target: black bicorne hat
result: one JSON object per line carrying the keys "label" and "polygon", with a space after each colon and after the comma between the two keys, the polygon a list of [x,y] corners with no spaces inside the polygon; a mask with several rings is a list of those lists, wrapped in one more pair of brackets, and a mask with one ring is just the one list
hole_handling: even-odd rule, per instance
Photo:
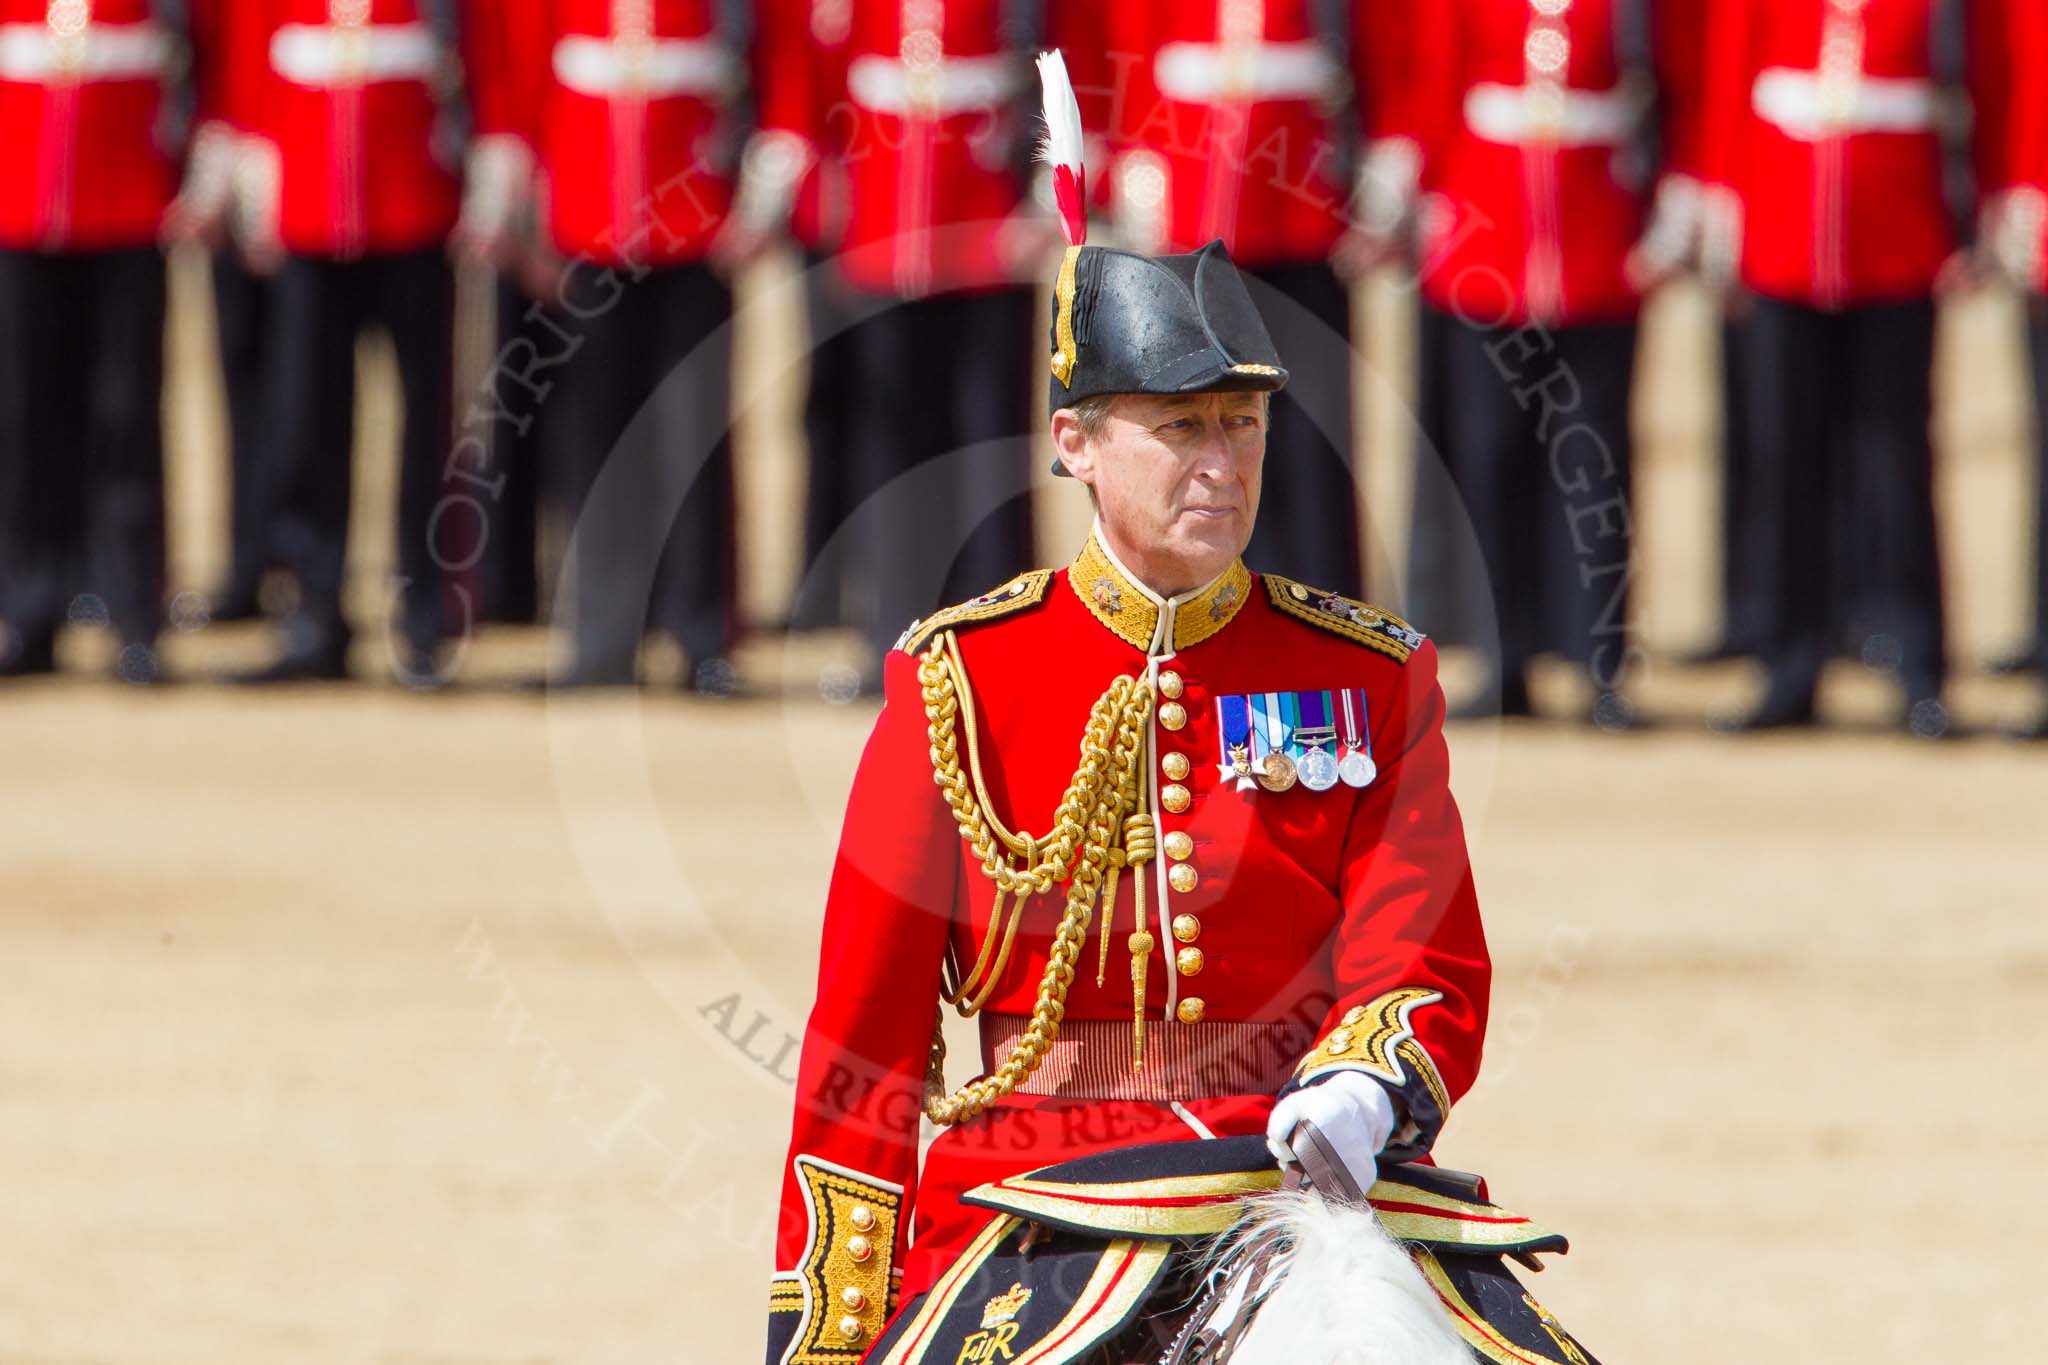
{"label": "black bicorne hat", "polygon": [[1182,394],[1209,391],[1276,391],[1285,385],[1288,377],[1266,328],[1221,240],[1216,240],[1195,253],[1155,256],[1099,246],[1069,247],[1063,257],[1054,292],[1049,412],[1106,393]]}

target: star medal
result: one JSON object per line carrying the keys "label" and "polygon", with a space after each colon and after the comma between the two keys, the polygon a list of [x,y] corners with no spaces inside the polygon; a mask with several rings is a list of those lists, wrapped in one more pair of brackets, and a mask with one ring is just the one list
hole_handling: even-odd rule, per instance
{"label": "star medal", "polygon": [[1306,787],[1316,792],[1328,791],[1340,780],[1340,764],[1328,747],[1335,744],[1338,729],[1331,722],[1331,694],[1326,691],[1299,693],[1294,699],[1300,717],[1293,736],[1300,750],[1296,765],[1300,781]]}
{"label": "star medal", "polygon": [[1241,789],[1251,786],[1254,777],[1251,755],[1251,725],[1247,698],[1243,696],[1223,696],[1218,698],[1218,715],[1221,761],[1219,771],[1221,780],[1226,783],[1235,782]]}
{"label": "star medal", "polygon": [[1338,774],[1342,781],[1353,788],[1365,788],[1377,778],[1377,767],[1371,755],[1364,694],[1362,689],[1345,688],[1340,694],[1342,715],[1344,755],[1338,765]]}

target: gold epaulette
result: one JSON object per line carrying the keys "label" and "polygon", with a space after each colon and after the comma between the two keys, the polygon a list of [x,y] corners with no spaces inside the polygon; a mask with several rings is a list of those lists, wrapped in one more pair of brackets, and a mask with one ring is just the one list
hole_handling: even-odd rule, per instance
{"label": "gold epaulette", "polygon": [[946,629],[988,622],[1036,605],[1045,600],[1053,580],[1053,571],[1040,569],[1022,574],[995,590],[939,611],[912,624],[897,640],[894,648],[914,654],[920,653],[937,633]]}
{"label": "gold epaulette", "polygon": [[1427,638],[1403,620],[1366,603],[1300,583],[1269,572],[1261,576],[1274,608],[1288,615],[1375,650],[1403,664]]}

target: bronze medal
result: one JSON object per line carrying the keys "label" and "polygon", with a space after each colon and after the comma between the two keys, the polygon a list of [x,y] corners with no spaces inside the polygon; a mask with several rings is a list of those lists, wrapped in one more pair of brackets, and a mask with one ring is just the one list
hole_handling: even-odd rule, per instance
{"label": "bronze medal", "polygon": [[1285,753],[1273,752],[1266,756],[1257,775],[1258,785],[1270,792],[1283,792],[1293,787],[1298,779],[1296,765]]}

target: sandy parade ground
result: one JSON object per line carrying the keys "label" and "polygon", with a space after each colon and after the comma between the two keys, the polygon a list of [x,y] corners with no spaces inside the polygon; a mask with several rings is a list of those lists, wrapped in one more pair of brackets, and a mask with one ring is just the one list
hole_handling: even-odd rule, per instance
{"label": "sandy parade ground", "polygon": [[[0,1361],[25,1365],[529,1365],[758,1360],[775,1186],[834,833],[871,709],[822,700],[817,680],[844,642],[761,637],[740,656],[746,700],[543,696],[508,685],[547,661],[538,630],[494,632],[463,659],[463,687],[423,696],[383,683],[251,693],[204,680],[262,652],[251,626],[179,631],[166,653],[189,684],[146,694],[75,677],[0,694],[0,1182]],[[2011,1354],[2033,1320],[2034,1232],[2048,1170],[2048,1094],[2037,1081],[2048,1018],[2048,918],[2041,915],[2048,757],[1983,733],[2037,704],[2027,684],[1981,676],[1974,665],[2023,635],[2024,425],[2008,300],[1960,308],[1944,335],[1943,499],[1963,722],[1976,735],[1938,747],[1874,729],[1890,700],[1883,680],[1845,665],[1827,697],[1839,727],[1816,735],[1736,741],[1702,724],[1755,686],[1739,665],[1687,671],[1668,658],[1712,631],[1712,499],[1701,301],[1667,300],[1645,341],[1642,630],[1653,652],[1636,691],[1652,729],[1622,737],[1533,722],[1454,726],[1451,744],[1498,972],[1487,1068],[1438,1148],[1445,1163],[1486,1172],[1498,1199],[1572,1235],[1576,1248],[1535,1287],[1609,1365],[1767,1360],[1898,1362]],[[177,585],[202,588],[218,566],[217,408],[184,273],[172,400]],[[742,426],[749,610],[768,620],[787,596],[794,496],[788,392],[770,385]],[[1368,499],[1378,528],[1399,528],[1400,302],[1382,285],[1368,301]],[[388,412],[366,424],[359,544],[366,601],[388,556]],[[1047,555],[1069,554],[1080,524],[1070,500],[1047,503]],[[788,330],[742,334],[757,373]],[[89,664],[104,642],[76,637],[66,653]],[[382,647],[369,639],[357,666],[375,677]],[[751,296],[780,307],[771,276]]]}

